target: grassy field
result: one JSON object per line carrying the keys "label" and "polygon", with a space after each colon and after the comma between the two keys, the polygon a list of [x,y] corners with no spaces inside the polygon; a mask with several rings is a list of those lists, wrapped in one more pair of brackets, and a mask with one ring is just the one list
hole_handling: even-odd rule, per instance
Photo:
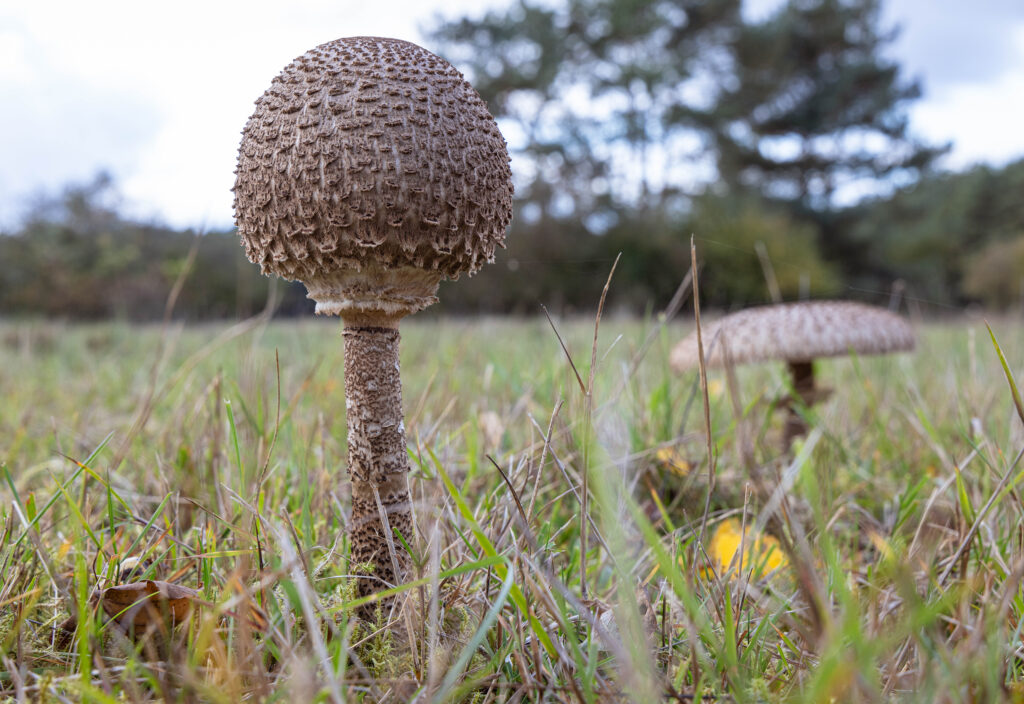
{"label": "grassy field", "polygon": [[[964,319],[921,326],[915,355],[824,361],[818,376],[835,394],[809,413],[813,431],[787,455],[778,449],[783,416],[770,405],[787,391],[781,364],[709,374],[712,467],[697,374],[675,376],[667,366],[668,351],[689,325],[613,318],[602,321],[592,370],[593,320],[555,320],[580,379],[547,320],[413,318],[402,325],[402,372],[419,535],[411,548],[417,572],[395,623],[357,623],[348,571],[345,417],[340,330],[337,320],[182,327],[0,323],[0,697],[21,701],[609,701],[1024,701],[1021,625],[1024,612],[1024,508],[1018,461],[1024,436],[1004,370],[983,321]],[[147,620],[132,633],[103,615],[108,587],[144,578],[193,587],[191,616],[169,632],[160,618]],[[1012,370],[1024,363],[1024,325],[996,319],[992,327]]]}

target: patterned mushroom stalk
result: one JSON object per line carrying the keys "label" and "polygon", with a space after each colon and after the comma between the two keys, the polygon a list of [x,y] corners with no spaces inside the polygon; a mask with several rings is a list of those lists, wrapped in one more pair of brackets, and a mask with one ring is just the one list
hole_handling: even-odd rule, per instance
{"label": "patterned mushroom stalk", "polygon": [[[916,344],[913,330],[904,319],[884,309],[849,301],[817,301],[756,307],[731,314],[704,328],[705,359],[708,368],[778,360],[785,361],[789,368],[794,392],[804,405],[810,406],[828,393],[815,387],[814,359],[850,354],[880,354],[912,350]],[[694,331],[675,346],[670,355],[670,365],[678,373],[698,366],[697,336]],[[791,403],[787,403],[788,414],[783,439],[787,449],[794,438],[806,432],[806,425]]]}
{"label": "patterned mushroom stalk", "polygon": [[434,303],[439,281],[474,273],[502,246],[511,215],[512,183],[506,144],[484,102],[458,71],[446,61],[412,43],[394,39],[356,36],[322,44],[294,60],[272,81],[243,130],[234,186],[236,223],[248,257],[266,274],[303,282],[320,315],[341,315],[343,328],[349,474],[352,485],[351,547],[353,563],[368,566],[358,584],[362,596],[405,580],[410,563],[397,534],[411,544],[414,528],[400,382],[399,320]]}

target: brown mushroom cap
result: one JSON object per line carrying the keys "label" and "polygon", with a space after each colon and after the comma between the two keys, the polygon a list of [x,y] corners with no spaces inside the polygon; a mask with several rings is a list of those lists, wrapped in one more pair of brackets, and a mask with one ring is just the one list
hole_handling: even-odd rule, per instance
{"label": "brown mushroom cap", "polygon": [[475,272],[502,246],[511,215],[512,183],[506,144],[483,100],[452,65],[417,45],[395,39],[355,36],[317,46],[288,65],[256,102],[256,109],[243,130],[234,187],[236,223],[247,254],[266,273],[304,282],[318,303],[317,312],[334,314],[391,307],[404,315],[431,304],[440,278]]}
{"label": "brown mushroom cap", "polygon": [[[852,351],[859,354],[876,354],[912,350],[915,344],[913,331],[904,319],[884,309],[849,301],[822,301],[775,305],[752,308],[728,315],[702,329],[706,365],[719,366],[776,360],[791,362],[807,362],[820,357],[845,355]],[[670,355],[670,365],[678,372],[698,366],[697,336],[695,330],[675,346]]]}

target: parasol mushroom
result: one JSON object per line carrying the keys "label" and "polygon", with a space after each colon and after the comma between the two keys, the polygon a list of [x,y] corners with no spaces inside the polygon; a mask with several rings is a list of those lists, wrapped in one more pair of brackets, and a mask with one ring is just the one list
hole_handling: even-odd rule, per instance
{"label": "parasol mushroom", "polygon": [[[841,356],[849,353],[878,354],[913,350],[915,343],[914,333],[906,321],[888,310],[850,301],[816,301],[756,307],[728,315],[704,328],[705,361],[709,368],[778,360],[787,362],[792,379],[793,390],[802,403],[809,406],[828,393],[815,387],[813,360],[822,357]],[[695,331],[678,343],[670,353],[670,365],[678,372],[697,367],[698,361],[697,338]],[[788,403],[789,411],[783,442],[787,448],[793,438],[806,431],[806,424]]]}
{"label": "parasol mushroom", "polygon": [[399,320],[434,303],[439,282],[475,272],[502,246],[511,215],[512,183],[506,144],[483,100],[452,65],[417,45],[396,39],[357,37],[335,40],[312,49],[286,66],[261,96],[242,133],[234,188],[236,223],[248,256],[265,274],[303,282],[320,315],[340,315],[343,321],[349,471],[352,483],[351,550],[353,564],[370,566],[358,582],[361,596],[404,581],[410,561],[397,536],[411,543],[414,529],[399,370]]}

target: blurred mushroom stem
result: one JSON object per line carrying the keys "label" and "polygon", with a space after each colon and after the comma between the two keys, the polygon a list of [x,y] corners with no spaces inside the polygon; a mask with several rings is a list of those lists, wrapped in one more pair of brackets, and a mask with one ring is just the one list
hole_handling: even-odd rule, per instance
{"label": "blurred mushroom stem", "polygon": [[814,373],[814,360],[809,361],[791,361],[787,363],[791,375],[793,391],[795,396],[787,398],[784,403],[786,410],[787,416],[783,432],[783,451],[788,452],[794,439],[807,433],[808,429],[807,424],[796,408],[797,404],[809,408],[817,403],[827,400],[832,393],[831,389],[818,387],[815,382]]}
{"label": "blurred mushroom stem", "polygon": [[793,388],[801,398],[806,399],[805,392],[813,392],[815,386],[813,361],[795,361],[788,364],[792,378]]}
{"label": "blurred mushroom stem", "polygon": [[788,451],[794,439],[806,433],[809,427],[794,406],[798,398],[801,405],[808,406],[814,403],[815,389],[813,361],[789,361],[788,366],[792,379],[793,390],[796,397],[788,400],[786,404],[786,420],[783,432],[783,450]]}
{"label": "blurred mushroom stem", "polygon": [[377,318],[371,321],[359,316],[344,319],[344,370],[349,453],[348,466],[352,487],[352,513],[350,523],[351,555],[353,565],[364,576],[358,580],[358,595],[365,596],[403,582],[409,570],[409,556],[398,536],[411,545],[413,539],[413,516],[408,477],[410,467],[406,447],[399,362],[399,335],[397,319]]}

